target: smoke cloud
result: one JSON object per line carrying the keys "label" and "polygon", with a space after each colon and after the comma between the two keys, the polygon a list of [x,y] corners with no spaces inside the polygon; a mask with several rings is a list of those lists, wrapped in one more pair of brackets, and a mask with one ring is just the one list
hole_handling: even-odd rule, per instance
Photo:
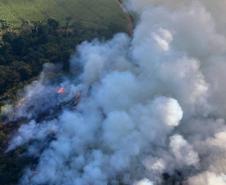
{"label": "smoke cloud", "polygon": [[[116,34],[112,40],[101,42],[97,40],[82,43],[77,49],[76,55],[71,59],[71,67],[72,73],[79,63],[82,70],[81,74],[68,79],[64,78],[60,84],[46,84],[43,79],[44,73],[39,81],[35,82],[28,87],[14,114],[14,119],[24,117],[30,120],[27,124],[22,125],[9,144],[8,152],[24,144],[28,145],[27,154],[36,156],[40,159],[37,165],[26,169],[20,183],[22,185],[121,185],[144,185],[175,184],[179,183],[187,185],[226,185],[226,123],[226,90],[225,85],[226,73],[226,31],[225,26],[226,8],[226,0],[217,1],[207,0],[188,1],[184,0],[129,0],[124,2],[125,6],[138,17],[132,38],[123,33]],[[61,94],[56,93],[58,87],[63,87],[65,92]]]}

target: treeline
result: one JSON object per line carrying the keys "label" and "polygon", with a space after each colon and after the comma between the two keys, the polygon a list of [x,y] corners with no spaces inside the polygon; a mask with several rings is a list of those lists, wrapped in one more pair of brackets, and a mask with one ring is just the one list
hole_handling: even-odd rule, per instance
{"label": "treeline", "polygon": [[[60,64],[62,67],[61,73],[67,73],[69,69],[69,60],[72,53],[74,53],[76,45],[85,40],[90,40],[97,37],[100,39],[106,39],[111,37],[115,32],[122,31],[122,29],[110,23],[107,27],[99,29],[100,28],[87,28],[75,22],[68,18],[63,26],[53,19],[49,19],[44,22],[36,22],[30,23],[23,20],[20,28],[12,30],[6,21],[0,20],[0,105],[6,99],[12,99],[18,89],[22,87],[31,80],[39,75],[42,69],[44,63]],[[26,146],[19,148],[11,153],[5,153],[5,151],[10,134],[21,124],[19,123],[15,123],[4,125],[0,122],[0,184],[9,185],[16,185],[21,177],[24,169],[27,165],[36,163],[36,159],[31,158],[23,154]]]}
{"label": "treeline", "polygon": [[70,55],[75,51],[75,46],[83,41],[92,39],[96,37],[101,38],[107,38],[111,37],[113,33],[121,30],[114,25],[109,24],[106,28],[90,28],[88,29],[78,23],[74,22],[68,17],[63,26],[53,19],[49,19],[43,23],[37,22],[30,23],[25,21],[22,21],[21,27],[16,30],[11,29],[7,22],[0,20],[0,32],[1,36],[0,43],[0,97],[4,98],[4,97],[8,98],[8,93],[10,89],[18,89],[14,87],[17,86],[37,76],[40,72],[44,63],[59,63],[63,65],[62,70],[67,71],[69,67],[69,61]]}

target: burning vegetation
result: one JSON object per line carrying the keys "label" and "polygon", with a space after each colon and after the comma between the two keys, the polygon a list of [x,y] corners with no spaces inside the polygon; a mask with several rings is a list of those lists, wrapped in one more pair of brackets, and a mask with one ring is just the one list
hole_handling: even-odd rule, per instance
{"label": "burning vegetation", "polygon": [[10,106],[4,111],[9,123],[15,120],[22,120],[20,126],[7,143],[6,154],[13,154],[19,149],[24,148],[22,154],[31,158],[33,162],[28,165],[21,176],[19,184],[24,185],[42,185],[46,184],[57,185],[152,185],[226,185],[226,179],[225,159],[226,151],[225,143],[226,139],[226,102],[224,82],[226,67],[225,61],[226,47],[226,37],[223,16],[224,18],[226,1],[214,2],[208,0],[186,1],[171,0],[166,2],[161,0],[130,0],[122,2],[127,11],[135,13],[138,19],[132,34],[119,33],[107,41],[94,40],[90,42],[83,42],[76,48],[76,53],[70,60],[70,75],[64,75],[53,83],[46,77],[51,68],[46,66],[39,79],[26,87],[17,106]]}

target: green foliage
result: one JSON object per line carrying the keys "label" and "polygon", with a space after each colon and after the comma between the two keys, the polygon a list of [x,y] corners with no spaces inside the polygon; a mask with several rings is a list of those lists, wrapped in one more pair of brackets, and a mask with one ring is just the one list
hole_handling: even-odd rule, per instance
{"label": "green foliage", "polygon": [[23,170],[25,166],[35,162],[35,159],[33,159],[27,156],[23,156],[22,154],[24,153],[24,148],[22,147],[19,149],[13,152],[9,153],[5,153],[6,146],[7,144],[7,140],[14,127],[15,129],[15,125],[11,125],[7,126],[3,125],[0,123],[0,183],[4,185],[16,185],[18,182],[18,180],[21,176],[23,172]]}
{"label": "green foliage", "polygon": [[119,8],[116,0],[0,0],[0,19],[5,20],[12,26],[16,27],[20,26],[21,21],[32,22],[42,22],[49,18],[53,18],[57,20],[61,25],[65,25],[66,22],[68,22],[67,18],[71,17],[70,22],[79,21],[80,24],[89,28],[99,27],[107,27],[110,22],[114,22],[122,27],[126,24],[126,20],[120,8]]}
{"label": "green foliage", "polygon": [[[68,74],[69,68],[69,60],[71,55],[74,51],[76,46],[85,40],[90,40],[97,37],[101,39],[111,38],[112,34],[119,31],[124,31],[120,28],[113,24],[110,24],[109,29],[103,28],[90,28],[88,29],[79,23],[71,22],[71,18],[67,18],[64,26],[60,26],[60,23],[56,20],[51,18],[42,23],[38,22],[28,23],[23,21],[19,31],[12,30],[8,28],[2,29],[2,36],[0,42],[0,107],[3,100],[8,99],[15,99],[17,90],[22,87],[40,74],[43,64],[47,63],[58,64],[62,65],[62,70],[58,72]],[[36,163],[36,159],[25,156],[24,153],[25,146],[13,152],[9,153],[4,152],[7,146],[7,142],[11,133],[17,128],[18,128],[21,123],[16,122],[5,125],[2,124],[0,119],[0,184],[7,185],[16,185],[27,165]],[[56,76],[50,74],[50,78],[54,80]]]}
{"label": "green foliage", "polygon": [[[76,45],[80,44],[83,40],[90,40],[97,37],[100,39],[110,38],[115,32],[126,31],[126,19],[115,1],[109,0],[0,0],[0,91],[0,107],[6,99],[16,99],[16,92],[37,77],[40,73],[44,63],[61,64],[63,69],[59,73],[67,73],[69,69],[69,60],[71,55],[75,50]],[[25,156],[24,152],[26,145],[14,151],[9,153],[5,153],[6,146],[11,134],[16,130],[23,121],[19,122],[10,123],[6,125],[2,124],[0,118],[0,184],[5,185],[16,185],[21,177],[27,165],[37,163],[36,159]],[[56,78],[55,74],[50,74],[49,78],[54,80]]]}
{"label": "green foliage", "polygon": [[[26,81],[35,77],[39,74],[42,69],[43,64],[48,63],[58,64],[59,63],[63,65],[64,72],[67,72],[69,69],[69,60],[72,53],[74,52],[75,46],[85,40],[90,40],[96,37],[103,38],[107,38],[111,37],[114,32],[118,31],[122,31],[120,28],[116,27],[113,29],[100,29],[98,28],[88,29],[80,24],[78,23],[70,23],[70,18],[67,18],[66,24],[63,28],[59,26],[59,22],[52,18],[43,23],[35,22],[29,25],[23,22],[22,21],[20,32],[17,32],[9,30],[4,31],[2,35],[2,39],[0,43],[0,97],[4,94],[8,97],[8,91],[19,84],[26,82]],[[115,27],[113,25],[108,28]]]}
{"label": "green foliage", "polygon": [[4,20],[0,20],[0,30],[3,30],[4,31],[8,29],[9,27],[8,23]]}

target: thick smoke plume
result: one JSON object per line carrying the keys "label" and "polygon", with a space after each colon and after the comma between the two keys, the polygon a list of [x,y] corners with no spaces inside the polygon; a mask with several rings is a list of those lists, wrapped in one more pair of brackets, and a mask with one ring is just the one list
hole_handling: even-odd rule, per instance
{"label": "thick smoke plume", "polygon": [[[25,117],[32,121],[22,126],[9,144],[8,152],[24,144],[28,145],[27,155],[33,155],[39,158],[38,166],[27,168],[21,180],[21,185],[139,185],[180,184],[191,185],[226,185],[226,123],[226,88],[225,84],[226,74],[226,0],[215,1],[211,0],[131,0],[123,2],[127,9],[137,15],[137,23],[132,38],[123,33],[116,34],[113,39],[104,43],[96,40],[90,43],[85,42],[78,47],[76,53],[71,62],[71,68],[72,72],[77,69],[78,63],[82,66],[81,76],[63,80],[60,84],[54,85],[44,83],[43,77],[28,87],[14,114],[14,119]],[[47,116],[43,114],[47,111],[52,116]],[[65,90],[56,90],[59,86]]]}

